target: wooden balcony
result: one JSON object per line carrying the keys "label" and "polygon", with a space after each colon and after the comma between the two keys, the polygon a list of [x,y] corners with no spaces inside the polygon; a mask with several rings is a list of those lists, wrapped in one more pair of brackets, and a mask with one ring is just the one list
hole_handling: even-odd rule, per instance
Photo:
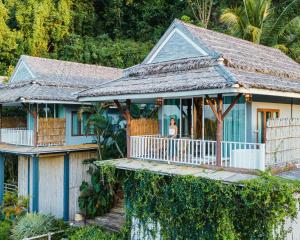
{"label": "wooden balcony", "polygon": [[4,128],[0,129],[1,143],[24,146],[60,146],[65,145],[66,133],[66,123],[65,119],[47,118],[49,119],[43,118],[38,119],[38,128],[37,126],[38,131],[36,132],[33,130],[29,130],[25,128]]}

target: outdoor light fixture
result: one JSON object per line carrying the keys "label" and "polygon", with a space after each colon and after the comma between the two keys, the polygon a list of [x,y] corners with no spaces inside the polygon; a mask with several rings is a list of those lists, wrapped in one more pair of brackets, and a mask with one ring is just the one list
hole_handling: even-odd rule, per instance
{"label": "outdoor light fixture", "polygon": [[245,94],[244,97],[245,95],[245,100],[247,103],[251,103],[252,101],[252,94]]}

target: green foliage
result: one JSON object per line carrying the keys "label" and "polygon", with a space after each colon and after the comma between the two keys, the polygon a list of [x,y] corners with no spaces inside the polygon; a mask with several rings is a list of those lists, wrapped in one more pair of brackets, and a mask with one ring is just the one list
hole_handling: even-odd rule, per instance
{"label": "green foliage", "polygon": [[56,219],[52,216],[48,215],[32,213],[29,213],[25,215],[18,218],[14,224],[12,229],[11,231],[12,233],[11,238],[14,240],[20,240],[26,238],[35,236],[45,234],[49,232],[55,232],[61,230],[66,227],[64,223],[61,221]]}
{"label": "green foliage", "polygon": [[276,232],[276,239],[283,239],[286,233],[282,227],[287,216],[293,219],[297,215],[296,201],[292,194],[296,191],[294,185],[284,182],[279,179],[268,176],[264,176],[255,180],[244,182],[243,186],[224,184],[218,181],[211,180],[186,176],[162,176],[148,172],[129,172],[124,185],[125,197],[127,204],[127,212],[128,216],[134,216],[140,219],[143,224],[152,221],[161,223],[161,233],[165,239],[273,239],[273,235],[274,229],[281,230]]}
{"label": "green foliage", "polygon": [[70,235],[69,235],[68,239],[73,240],[83,240],[81,239],[88,240],[114,240],[121,239],[115,234],[109,233],[105,231],[104,231],[98,227],[94,226],[86,226],[88,227],[83,227],[75,230],[75,232]]}
{"label": "green foliage", "polygon": [[[229,32],[236,36],[262,43],[271,46],[276,46],[287,51],[289,55],[298,61],[299,57],[299,41],[291,42],[292,35],[296,35],[300,25],[290,24],[299,14],[299,0],[273,1],[272,7],[268,7],[271,0],[252,0],[238,1],[230,0],[198,1],[166,0],[143,0],[139,1],[133,0],[100,0],[22,0],[5,0],[0,2],[0,75],[9,76],[21,54],[55,58],[66,60],[124,68],[140,63],[166,30],[174,18],[181,18],[185,21],[223,32],[229,27]],[[223,11],[227,18],[221,18],[226,25],[220,24],[220,15]]]}
{"label": "green foliage", "polygon": [[0,239],[3,240],[9,240],[11,226],[11,222],[9,221],[0,221]]}
{"label": "green foliage", "polygon": [[221,22],[227,24],[232,34],[243,38],[251,41],[255,43],[260,43],[261,38],[263,31],[263,27],[270,13],[271,4],[271,0],[244,0],[244,7],[237,7],[224,9],[222,14],[220,18]]}
{"label": "green foliage", "polygon": [[88,172],[91,177],[91,182],[90,186],[87,182],[83,182],[80,188],[81,193],[78,199],[80,209],[84,212],[86,217],[91,218],[96,216],[100,216],[108,212],[116,203],[120,197],[120,186],[117,182],[115,177],[116,175],[116,169],[109,167],[100,169],[94,166],[90,168]]}
{"label": "green foliage", "polygon": [[124,157],[126,151],[125,148],[126,136],[125,131],[121,124],[122,118],[119,118],[117,122],[114,122],[112,118],[109,114],[111,110],[108,104],[96,104],[91,107],[83,107],[82,110],[83,111],[91,112],[92,113],[87,122],[87,126],[89,129],[93,129],[98,146],[99,159],[104,160],[117,158]]}
{"label": "green foliage", "polygon": [[71,35],[67,38],[65,38],[62,44],[58,50],[57,56],[59,59],[66,60],[76,61],[84,63],[98,64],[108,66],[123,68],[138,64],[143,60],[150,50],[153,44],[149,42],[137,42],[130,40],[120,40],[122,39],[113,40],[107,35],[101,35],[94,37],[86,36],[82,37],[78,35]]}
{"label": "green foliage", "polygon": [[1,217],[3,219],[9,220],[13,220],[17,217],[23,215],[27,212],[29,201],[30,200],[26,197],[22,196],[18,196],[17,192],[7,192],[4,194],[3,203],[0,207]]}

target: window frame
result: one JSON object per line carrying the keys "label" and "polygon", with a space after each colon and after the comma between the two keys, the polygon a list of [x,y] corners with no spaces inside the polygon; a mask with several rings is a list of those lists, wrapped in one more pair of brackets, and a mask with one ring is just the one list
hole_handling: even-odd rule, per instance
{"label": "window frame", "polygon": [[[74,128],[74,126],[73,115],[77,114],[76,115],[78,116],[79,111],[71,111],[71,135],[72,137],[89,136],[93,136],[96,134],[94,133],[90,133],[90,129],[87,125],[86,131],[89,133],[85,134],[82,134],[81,126],[82,122],[82,121],[83,120],[78,118],[78,129],[77,127],[78,134],[74,134],[73,130]],[[83,112],[88,114],[88,118],[87,119],[91,116],[91,113],[87,112]]]}

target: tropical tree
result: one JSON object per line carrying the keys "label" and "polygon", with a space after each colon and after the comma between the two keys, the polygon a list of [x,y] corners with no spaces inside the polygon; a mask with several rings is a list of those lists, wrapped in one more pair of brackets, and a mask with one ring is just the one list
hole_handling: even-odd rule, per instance
{"label": "tropical tree", "polygon": [[[243,0],[243,6],[224,9],[220,17],[220,21],[228,26],[231,34],[256,43],[262,43],[271,46],[276,46],[282,50],[285,46],[278,41],[280,37],[284,32],[288,26],[291,28],[290,22],[300,15],[300,0],[290,0],[276,6],[276,8],[271,6],[273,0]],[[294,29],[296,31],[297,27],[296,25]]]}
{"label": "tropical tree", "polygon": [[212,9],[213,1],[214,0],[188,0],[189,5],[191,8],[195,18],[200,22],[203,27],[207,28],[210,18]]}
{"label": "tropical tree", "polygon": [[249,40],[255,43],[260,43],[261,38],[263,31],[264,24],[266,23],[267,19],[271,12],[271,0],[243,0],[243,6],[231,8],[227,8],[223,10],[223,12],[220,17],[220,21],[225,24],[229,27],[230,33],[238,37]]}

